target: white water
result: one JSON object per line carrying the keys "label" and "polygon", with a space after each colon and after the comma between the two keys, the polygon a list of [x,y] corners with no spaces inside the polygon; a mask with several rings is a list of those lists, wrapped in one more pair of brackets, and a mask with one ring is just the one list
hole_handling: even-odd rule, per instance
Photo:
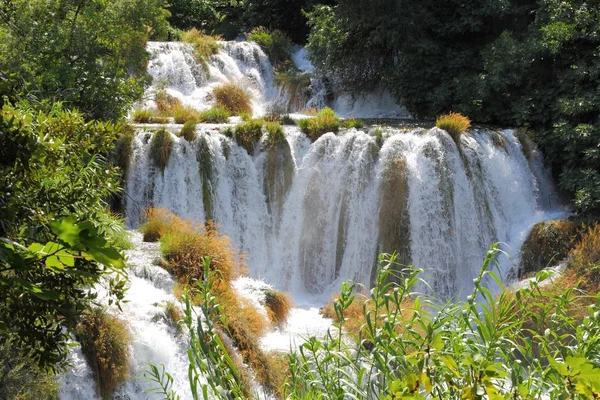
{"label": "white water", "polygon": [[[509,254],[515,258],[529,228],[535,222],[557,216],[562,210],[546,208],[552,184],[542,175],[533,172],[543,169],[538,158],[528,161],[512,131],[496,132],[474,130],[461,138],[462,155],[448,134],[439,129],[406,131],[387,128],[388,137],[380,150],[371,134],[352,129],[338,135],[326,134],[311,145],[295,127],[286,128],[294,168],[292,182],[285,196],[281,213],[269,212],[264,187],[265,172],[268,167],[267,151],[257,151],[252,156],[230,139],[212,131],[202,131],[192,144],[173,135],[174,147],[164,174],[149,165],[148,133],[140,133],[134,141],[132,162],[126,188],[126,214],[131,227],[136,227],[144,209],[152,206],[166,208],[184,217],[203,220],[205,215],[199,160],[207,155],[198,151],[201,141],[207,142],[211,157],[213,218],[240,249],[248,254],[247,261],[251,276],[264,279],[279,289],[291,291],[299,300],[307,296],[314,302],[326,301],[343,280],[351,279],[368,287],[377,252],[379,231],[378,220],[382,172],[388,160],[400,157],[406,160],[410,241],[410,259],[415,266],[426,270],[424,276],[434,292],[440,296],[453,297],[470,289],[487,249],[495,242],[506,242]],[[493,142],[492,135],[502,135],[506,144],[502,147]],[[507,277],[513,266],[505,263],[502,273]]]}
{"label": "white water", "polygon": [[[192,45],[180,42],[149,42],[147,48],[152,57],[147,70],[153,79],[152,85],[147,92],[145,106],[154,108],[153,95],[158,88],[165,88],[169,94],[178,98],[186,105],[190,105],[199,110],[206,110],[215,104],[212,94],[214,88],[225,83],[235,83],[248,91],[252,98],[253,115],[260,116],[273,112],[277,113],[284,112],[290,100],[290,96],[300,96],[300,102],[294,102],[291,111],[296,112],[308,109],[330,106],[342,117],[376,118],[411,118],[405,108],[397,104],[388,91],[382,88],[369,93],[364,93],[351,96],[347,94],[337,93],[336,88],[325,88],[323,77],[318,76],[308,58],[305,48],[297,48],[292,54],[292,60],[300,71],[310,74],[311,85],[300,93],[291,94],[276,86],[273,68],[263,50],[254,42],[233,41],[219,43],[221,47],[219,52],[208,59],[205,68],[194,59]],[[330,92],[331,101],[326,101]]]}

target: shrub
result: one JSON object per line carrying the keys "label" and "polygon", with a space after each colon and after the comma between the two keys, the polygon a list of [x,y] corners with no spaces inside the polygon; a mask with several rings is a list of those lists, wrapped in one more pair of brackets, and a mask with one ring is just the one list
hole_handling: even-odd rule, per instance
{"label": "shrub", "polygon": [[[596,284],[600,282],[600,223],[594,223],[582,236],[580,240],[571,252],[572,261],[571,266],[576,269],[580,275],[589,279],[592,283]],[[599,289],[595,288],[596,292]]]}
{"label": "shrub", "polygon": [[266,141],[268,146],[276,146],[280,143],[286,141],[286,136],[282,126],[278,123],[274,122],[265,122],[265,129],[267,133],[267,139]]}
{"label": "shrub", "polygon": [[85,316],[76,329],[76,337],[81,345],[82,351],[96,377],[100,394],[104,398],[110,398],[115,389],[129,377],[129,348],[130,336],[124,322],[98,308],[93,310],[89,315]]}
{"label": "shrub", "polygon": [[151,119],[154,115],[153,111],[149,109],[135,109],[131,117],[132,121],[136,123],[149,123]]}
{"label": "shrub", "polygon": [[206,123],[227,123],[230,116],[230,112],[223,108],[219,107],[213,107],[205,111],[200,114],[200,121]]}
{"label": "shrub", "polygon": [[340,125],[340,119],[331,108],[327,107],[318,112],[315,117],[311,118],[302,119],[298,121],[298,125],[305,134],[314,141],[327,132],[338,132]]}
{"label": "shrub", "polygon": [[265,291],[265,305],[269,319],[274,326],[282,326],[287,320],[292,304],[290,297],[287,294],[271,289]]}
{"label": "shrub", "polygon": [[245,122],[236,125],[234,132],[235,139],[238,144],[245,149],[250,154],[254,151],[254,146],[260,139],[262,135],[262,127],[265,121],[257,119],[252,119]]}
{"label": "shrub", "polygon": [[180,136],[185,137],[183,138],[189,142],[191,142],[195,139],[196,135],[196,122],[194,121],[186,121],[180,131]]}
{"label": "shrub", "polygon": [[174,214],[163,208],[150,208],[144,211],[143,224],[139,226],[138,230],[143,234],[143,241],[148,242],[157,242],[162,236],[171,226],[173,222]]}
{"label": "shrub", "polygon": [[172,146],[172,142],[173,140],[170,133],[167,130],[163,128],[154,133],[151,140],[150,147],[150,158],[154,165],[162,171],[164,171],[170,157]]}
{"label": "shrub", "polygon": [[192,28],[191,30],[184,33],[182,37],[183,41],[191,44],[194,48],[194,55],[196,59],[206,71],[208,68],[207,59],[211,56],[218,53],[220,47],[217,42],[221,37],[207,35],[203,33],[195,28]]}
{"label": "shrub", "polygon": [[471,122],[469,118],[459,113],[450,112],[450,113],[439,116],[436,120],[436,127],[445,130],[449,133],[456,143],[458,143],[461,134],[467,129],[471,126]]}
{"label": "shrub", "polygon": [[183,124],[189,121],[199,122],[201,118],[200,116],[200,112],[194,108],[190,106],[180,106],[172,109],[172,115],[175,119],[175,123],[179,124]]}
{"label": "shrub", "polygon": [[170,95],[163,89],[155,91],[155,101],[159,114],[164,117],[172,115],[173,111],[178,108],[181,108],[182,106],[181,100],[175,97]]}
{"label": "shrub", "polygon": [[263,27],[258,27],[253,29],[250,33],[246,34],[247,41],[253,41],[259,44],[268,56],[274,66],[279,66],[290,61],[290,56],[292,48],[292,43],[288,36],[281,31],[277,30],[270,31]]}
{"label": "shrub", "polygon": [[227,83],[214,89],[213,93],[216,100],[217,107],[224,109],[231,113],[233,115],[250,114],[252,112],[250,95],[242,88],[232,83]]}
{"label": "shrub", "polygon": [[363,121],[359,119],[355,118],[350,118],[343,121],[342,122],[342,126],[345,128],[349,129],[354,128],[359,129],[364,128],[365,125]]}

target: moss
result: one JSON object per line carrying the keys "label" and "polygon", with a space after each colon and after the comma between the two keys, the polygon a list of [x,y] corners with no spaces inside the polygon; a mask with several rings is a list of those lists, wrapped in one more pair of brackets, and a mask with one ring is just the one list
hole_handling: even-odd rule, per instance
{"label": "moss", "polygon": [[498,132],[490,132],[490,137],[495,146],[496,147],[505,150],[507,145],[506,140],[503,135],[502,135]]}
{"label": "moss", "polygon": [[255,146],[261,138],[262,134],[262,129],[264,122],[263,120],[254,119],[242,123],[237,125],[235,128],[234,134],[236,142],[242,147],[250,154],[252,154]]}
{"label": "moss", "polygon": [[151,140],[150,147],[150,158],[153,164],[157,167],[162,171],[164,171],[170,157],[171,152],[173,144],[173,140],[170,133],[165,129],[163,128],[154,133]]}
{"label": "moss", "polygon": [[[268,211],[273,215],[281,216],[285,199],[292,184],[295,169],[292,156],[291,149],[286,139],[278,141],[276,144],[268,146],[266,160],[264,164],[264,173],[265,175],[263,187],[267,203]],[[279,221],[278,217],[275,221]]]}
{"label": "moss", "polygon": [[311,83],[310,74],[293,69],[291,69],[284,71],[279,71],[275,73],[275,83],[287,93],[289,98],[284,111],[287,111],[300,108],[305,101],[306,94]]}
{"label": "moss", "polygon": [[172,326],[178,333],[182,333],[182,322],[184,318],[183,312],[179,306],[174,302],[168,300],[165,304],[164,310],[165,314],[168,324]]}
{"label": "moss", "polygon": [[116,145],[117,161],[118,166],[121,168],[122,174],[122,181],[124,181],[128,173],[130,162],[131,164],[132,148],[132,144],[136,134],[135,130],[132,126],[128,125],[123,125],[120,130],[120,135]]}
{"label": "moss", "polygon": [[89,315],[85,316],[76,329],[76,338],[80,342],[83,353],[96,377],[99,393],[105,399],[111,398],[115,389],[129,377],[129,348],[130,336],[124,322],[100,309],[94,309]]}
{"label": "moss", "polygon": [[531,138],[531,132],[524,128],[520,128],[515,131],[515,135],[519,142],[521,146],[522,151],[525,157],[530,161],[534,153],[534,146],[533,142]]}
{"label": "moss", "polygon": [[195,121],[187,121],[183,126],[180,132],[180,136],[185,137],[183,138],[189,142],[192,142],[196,137],[196,125]]}
{"label": "moss", "polygon": [[521,248],[521,259],[518,274],[521,279],[553,264],[557,264],[565,258],[568,254],[573,245],[578,233],[578,224],[573,220],[555,220],[538,223],[534,226],[531,232]]}
{"label": "moss", "polygon": [[250,114],[252,111],[250,95],[242,88],[232,83],[228,83],[214,89],[213,94],[216,100],[216,106],[227,111],[233,115],[240,115],[245,113]]}
{"label": "moss", "polygon": [[[409,190],[406,162],[402,155],[386,160],[382,173],[382,179],[380,189],[380,205],[378,218],[379,236],[377,254],[386,253],[390,254],[397,252],[398,256],[397,260],[400,265],[409,265],[411,262],[411,251],[410,224],[408,204]],[[376,278],[373,274],[372,279]]]}
{"label": "moss", "polygon": [[460,142],[460,135],[467,129],[472,125],[470,119],[459,113],[451,112],[444,115],[439,116],[436,120],[436,127],[447,131],[453,139],[457,144]]}
{"label": "moss", "polygon": [[200,169],[199,171],[202,182],[202,195],[206,221],[214,219],[213,210],[213,190],[212,186],[213,176],[213,168],[212,164],[213,156],[212,154],[206,138],[203,137],[199,142],[197,157]]}
{"label": "moss", "polygon": [[315,117],[311,118],[302,119],[298,121],[298,125],[302,131],[311,139],[314,141],[327,132],[332,132],[337,133],[341,125],[339,118],[331,108],[326,107],[317,113]]}

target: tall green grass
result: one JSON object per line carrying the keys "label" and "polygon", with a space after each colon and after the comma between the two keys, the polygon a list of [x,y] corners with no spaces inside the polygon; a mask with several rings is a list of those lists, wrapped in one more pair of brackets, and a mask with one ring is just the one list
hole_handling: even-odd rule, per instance
{"label": "tall green grass", "polygon": [[[515,292],[503,291],[496,297],[482,282],[495,282],[502,287],[499,277],[492,271],[500,252],[495,245],[488,253],[479,274],[474,280],[474,289],[465,301],[441,304],[437,300],[415,294],[419,281],[419,270],[407,267],[399,273],[395,255],[379,256],[375,285],[362,305],[362,324],[358,338],[348,340],[346,330],[347,314],[357,299],[354,283],[344,283],[333,307],[336,321],[325,338],[311,337],[295,351],[287,355],[288,375],[281,395],[287,399],[537,399],[545,397],[552,399],[591,399],[600,396],[600,295],[594,300],[581,318],[573,313],[572,299],[580,295],[571,288],[552,295],[540,290],[540,284],[550,273],[543,271],[526,287]],[[212,295],[214,280],[209,262],[205,261],[205,273],[197,288],[203,299],[200,315],[195,315],[191,303],[187,298],[186,321],[190,334],[190,376],[192,392],[199,398],[235,399],[246,396],[240,385],[240,373],[215,330],[224,314]],[[163,384],[170,377],[154,367],[151,379]]]}

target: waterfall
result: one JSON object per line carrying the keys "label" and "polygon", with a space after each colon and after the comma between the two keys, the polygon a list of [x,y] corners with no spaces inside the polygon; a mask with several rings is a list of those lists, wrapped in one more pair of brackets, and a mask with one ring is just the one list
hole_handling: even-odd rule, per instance
{"label": "waterfall", "polygon": [[[125,192],[126,216],[130,227],[137,227],[145,207],[164,207],[184,217],[202,221],[206,219],[206,204],[211,204],[211,217],[242,251],[247,253],[247,263],[252,277],[265,279],[279,289],[293,292],[296,296],[326,299],[336,291],[342,281],[350,279],[369,287],[378,252],[399,252],[399,262],[422,268],[431,291],[442,297],[457,297],[469,290],[490,245],[495,242],[507,243],[509,255],[516,257],[527,230],[534,223],[562,211],[546,207],[551,183],[543,172],[540,158],[525,156],[519,139],[511,131],[471,130],[456,144],[446,132],[439,129],[414,129],[386,128],[384,144],[379,143],[371,132],[350,129],[335,135],[329,132],[311,144],[296,127],[285,127],[287,143],[274,150],[261,147],[251,155],[233,140],[208,127],[202,127],[192,144],[174,135],[172,153],[164,172],[153,167],[149,158],[150,132],[141,130],[133,142],[133,155]],[[501,272],[507,278],[514,267],[507,260]],[[208,167],[211,173],[199,173]]]}

